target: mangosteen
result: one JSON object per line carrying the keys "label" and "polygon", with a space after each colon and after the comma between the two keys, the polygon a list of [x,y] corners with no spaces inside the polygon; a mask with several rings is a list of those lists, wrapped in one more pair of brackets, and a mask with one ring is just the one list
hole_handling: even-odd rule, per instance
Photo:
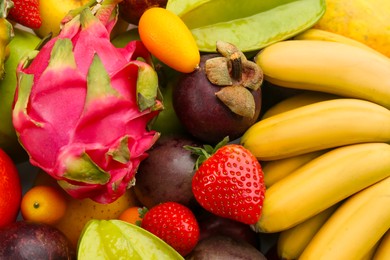
{"label": "mangosteen", "polygon": [[23,221],[19,221],[8,225],[0,229],[0,259],[52,259],[61,260],[59,259],[69,260],[76,259],[76,253],[67,237],[59,230],[52,226],[46,224]]}
{"label": "mangosteen", "polygon": [[119,14],[122,19],[129,23],[134,25],[138,25],[139,20],[142,15],[146,9],[153,7],[161,7],[165,8],[166,4],[167,4],[167,0],[123,0],[118,4],[119,8]]}
{"label": "mangosteen", "polygon": [[254,62],[247,59],[244,54],[233,45],[222,41],[217,41],[217,54],[203,54],[198,68],[194,72],[181,75],[173,91],[173,106],[178,118],[189,133],[200,140],[210,144],[216,144],[227,136],[232,140],[239,138],[246,130],[258,120],[261,109],[261,85],[263,81],[263,73],[260,67]]}
{"label": "mangosteen", "polygon": [[199,242],[192,252],[187,256],[186,255],[186,260],[196,260],[219,259],[223,260],[227,259],[234,260],[266,260],[266,258],[262,252],[258,249],[245,241],[234,238],[229,236],[216,234],[208,237],[199,241]]}
{"label": "mangosteen", "polygon": [[180,203],[193,209],[199,207],[192,192],[192,180],[195,170],[194,170],[197,157],[193,155],[192,152],[184,148],[184,146],[201,146],[200,142],[191,136],[176,134],[174,135],[162,135],[159,139],[148,152],[148,157],[140,163],[136,176],[136,182],[134,190],[138,200],[146,207],[150,208],[164,202],[172,201]]}

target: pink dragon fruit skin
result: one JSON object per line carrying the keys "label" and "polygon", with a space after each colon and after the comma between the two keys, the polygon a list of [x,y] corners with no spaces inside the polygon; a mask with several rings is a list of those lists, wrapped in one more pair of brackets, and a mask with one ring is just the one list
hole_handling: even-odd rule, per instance
{"label": "pink dragon fruit skin", "polygon": [[13,123],[20,142],[30,156],[30,162],[54,177],[67,193],[76,198],[88,198],[101,203],[111,203],[121,196],[130,187],[134,184],[136,171],[141,161],[147,157],[147,151],[159,137],[159,133],[148,130],[148,125],[162,108],[162,104],[157,98],[158,81],[156,72],[152,67],[151,56],[140,41],[133,41],[123,48],[115,48],[110,42],[110,32],[114,23],[116,9],[114,4],[104,5],[104,2],[94,16],[89,8],[84,8],[78,15],[66,22],[60,34],[46,43],[39,52],[34,52],[20,62],[17,71],[18,82],[13,111]]}

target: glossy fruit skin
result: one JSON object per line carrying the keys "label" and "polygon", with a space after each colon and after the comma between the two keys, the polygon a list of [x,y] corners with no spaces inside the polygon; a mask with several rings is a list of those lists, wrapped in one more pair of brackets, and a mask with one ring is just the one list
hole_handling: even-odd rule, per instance
{"label": "glossy fruit skin", "polygon": [[256,106],[255,109],[255,114],[253,118],[243,117],[235,114],[214,95],[222,87],[211,84],[206,75],[204,69],[205,60],[217,56],[214,54],[206,54],[201,56],[200,68],[191,73],[182,75],[177,84],[173,90],[173,107],[180,121],[189,133],[200,140],[207,143],[215,144],[222,140],[225,136],[229,136],[230,141],[240,137],[250,126],[256,122],[259,116],[261,108],[261,88],[251,92],[254,97]]}
{"label": "glossy fruit skin", "polygon": [[121,18],[131,24],[138,25],[139,20],[141,16],[145,10],[151,7],[161,7],[165,8],[166,4],[167,4],[167,0],[124,0],[118,4],[119,8],[119,14]]}
{"label": "glossy fruit skin", "polygon": [[0,228],[9,224],[15,221],[18,214],[22,196],[22,189],[20,179],[17,168],[14,163],[8,155],[0,148]]}
{"label": "glossy fruit skin", "polygon": [[199,50],[191,32],[181,19],[175,14],[165,8],[157,7],[151,7],[144,12],[139,20],[138,29],[141,40],[150,53],[166,65],[182,73],[189,73],[194,71],[198,67],[200,60],[200,55]]}
{"label": "glossy fruit skin", "polygon": [[205,260],[212,259],[247,259],[266,260],[265,256],[255,247],[243,240],[224,235],[220,235],[216,234],[199,241],[198,245],[194,249],[190,254],[187,259]]}
{"label": "glossy fruit skin", "polygon": [[260,164],[257,160],[247,149],[240,145],[236,144],[227,144],[219,149],[205,161],[201,164],[194,176],[192,183],[192,189],[196,199],[202,207],[216,215],[238,221],[250,225],[256,223],[260,217],[262,212],[262,207],[265,195],[264,175]]}
{"label": "glossy fruit skin", "polygon": [[173,201],[182,204],[191,208],[195,207],[196,201],[192,192],[192,178],[195,172],[194,167],[196,159],[190,151],[183,149],[183,145],[200,146],[200,143],[193,138],[179,135],[174,135],[170,136],[161,136],[154,146],[148,152],[149,156],[140,165],[136,177],[136,184],[133,188],[138,200],[146,207],[150,208],[164,202]]}
{"label": "glossy fruit skin", "polygon": [[259,247],[259,234],[253,231],[249,225],[230,219],[221,217],[206,211],[201,212],[197,213],[197,217],[200,229],[200,240],[205,239],[214,235],[219,235],[228,236],[235,239],[247,242],[248,243],[255,247]]}
{"label": "glossy fruit skin", "polygon": [[67,203],[66,198],[62,191],[54,187],[50,186],[43,186],[35,186],[30,189],[23,195],[20,208],[22,216],[24,220],[29,221],[50,224],[48,225],[53,225],[59,221],[66,213]]}
{"label": "glossy fruit skin", "polygon": [[141,227],[147,230],[163,240],[170,245],[183,256],[185,256],[191,252],[198,242],[199,238],[199,226],[194,214],[187,207],[175,202],[165,202],[150,209],[145,215],[142,220]]}
{"label": "glossy fruit skin", "polygon": [[75,252],[71,247],[69,242],[65,236],[57,229],[52,226],[44,224],[22,221],[18,221],[0,229],[0,259],[54,259],[59,260],[63,259],[70,260],[75,259]]}
{"label": "glossy fruit skin", "polygon": [[39,11],[39,0],[13,0],[14,6],[11,8],[7,18],[8,18],[20,24],[29,28],[36,29],[40,27],[42,23]]}

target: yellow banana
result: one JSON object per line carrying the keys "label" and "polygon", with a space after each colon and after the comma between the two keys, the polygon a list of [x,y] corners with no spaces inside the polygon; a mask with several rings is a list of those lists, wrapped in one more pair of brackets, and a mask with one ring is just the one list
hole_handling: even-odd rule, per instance
{"label": "yellow banana", "polygon": [[380,240],[360,259],[358,260],[373,260],[374,256],[375,253],[378,246],[379,246]]}
{"label": "yellow banana", "polygon": [[255,60],[258,65],[262,68],[265,80],[279,86],[325,92],[343,96],[368,100],[379,104],[390,109],[390,59],[385,56],[354,46],[338,42],[313,40],[289,40],[276,43],[264,48],[256,55]]}
{"label": "yellow banana", "polygon": [[390,110],[371,102],[363,100],[342,98],[319,102],[294,109],[276,115],[259,121],[250,127],[240,139],[241,144],[249,150],[261,161],[276,160],[311,152],[355,143],[368,142],[386,142],[390,141]]}
{"label": "yellow banana", "polygon": [[285,260],[289,260],[298,259],[298,258],[310,241],[325,222],[337,208],[338,204],[337,204],[323,211],[303,222],[291,228],[281,232],[279,235],[277,243],[277,251],[279,258]]}
{"label": "yellow banana", "polygon": [[318,40],[336,42],[342,43],[362,48],[366,50],[374,52],[380,55],[384,55],[383,54],[363,43],[348,37],[332,32],[320,29],[314,28],[310,28],[300,33],[294,37],[293,38],[293,39],[298,40]]}
{"label": "yellow banana", "polygon": [[375,260],[389,260],[390,258],[390,230],[388,230],[385,235],[381,239],[372,259]]}
{"label": "yellow banana", "polygon": [[390,227],[390,176],[355,194],[350,197],[337,209],[316,234],[305,249],[299,258],[301,260],[310,260],[314,259],[319,260],[327,260],[362,259],[375,245],[388,230]]}
{"label": "yellow banana", "polygon": [[264,180],[266,187],[269,187],[289,174],[298,168],[315,158],[324,153],[327,150],[316,151],[312,152],[283,159],[270,161],[266,161],[262,163],[263,167],[264,176]]}
{"label": "yellow banana", "polygon": [[305,92],[294,95],[279,102],[267,110],[262,117],[262,119],[264,119],[293,109],[318,102],[337,98],[341,98],[339,96],[327,93],[321,92],[308,91],[306,92]]}
{"label": "yellow banana", "polygon": [[279,232],[291,228],[339,202],[355,193],[380,180],[390,176],[390,144],[384,143],[363,143],[345,146],[333,149],[307,163],[273,185],[266,190],[265,197],[263,204],[262,213],[258,221],[253,227],[255,231],[267,233]]}

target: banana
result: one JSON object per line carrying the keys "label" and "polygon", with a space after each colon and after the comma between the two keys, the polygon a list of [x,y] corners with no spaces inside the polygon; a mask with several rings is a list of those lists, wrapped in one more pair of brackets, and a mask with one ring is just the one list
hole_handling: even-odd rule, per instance
{"label": "banana", "polygon": [[281,232],[279,235],[277,243],[277,251],[279,258],[285,260],[289,260],[298,259],[298,258],[310,241],[325,222],[337,208],[339,204],[337,204],[323,211],[303,222],[291,228]]}
{"label": "banana", "polygon": [[379,246],[380,240],[360,259],[358,260],[373,260],[374,256],[375,253],[378,246]]}
{"label": "banana", "polygon": [[342,96],[368,100],[390,109],[390,59],[383,55],[379,55],[371,51],[358,47],[338,42],[314,40],[289,40],[278,42],[262,49],[255,57],[255,61],[262,68],[264,75],[264,79],[276,85],[285,87],[325,92]]}
{"label": "banana", "polygon": [[327,93],[321,92],[308,91],[294,95],[279,102],[278,103],[267,110],[262,117],[262,119],[264,119],[293,109],[318,102],[337,98],[341,98],[339,96]]}
{"label": "banana", "polygon": [[259,121],[252,125],[243,135],[240,140],[240,143],[249,150],[261,161],[276,160],[311,152],[355,143],[368,142],[390,142],[390,110],[379,105],[365,100],[341,98],[319,102],[294,109]]}
{"label": "banana", "polygon": [[264,176],[264,180],[266,187],[269,187],[289,174],[298,168],[315,158],[324,153],[327,150],[316,151],[312,152],[283,159],[270,161],[266,161],[262,163]]}
{"label": "banana", "polygon": [[381,239],[372,259],[375,260],[389,260],[390,258],[390,230],[388,230],[385,235]]}
{"label": "banana", "polygon": [[318,260],[327,259],[341,260],[348,259],[362,259],[375,245],[388,230],[390,227],[390,176],[351,196],[337,209],[316,234],[305,249],[299,258],[301,260],[310,260],[314,259]]}
{"label": "banana", "polygon": [[326,41],[337,42],[346,44],[362,48],[366,50],[371,51],[379,55],[383,55],[383,54],[363,43],[348,37],[332,32],[316,28],[310,28],[300,33],[293,37],[293,39],[298,40],[317,40]]}
{"label": "banana", "polygon": [[336,148],[331,150],[307,163],[273,185],[266,190],[265,197],[263,204],[262,213],[258,221],[252,228],[257,232],[270,233],[279,232],[291,228],[343,200],[355,193],[380,180],[390,176],[390,144],[384,143],[360,143]]}

